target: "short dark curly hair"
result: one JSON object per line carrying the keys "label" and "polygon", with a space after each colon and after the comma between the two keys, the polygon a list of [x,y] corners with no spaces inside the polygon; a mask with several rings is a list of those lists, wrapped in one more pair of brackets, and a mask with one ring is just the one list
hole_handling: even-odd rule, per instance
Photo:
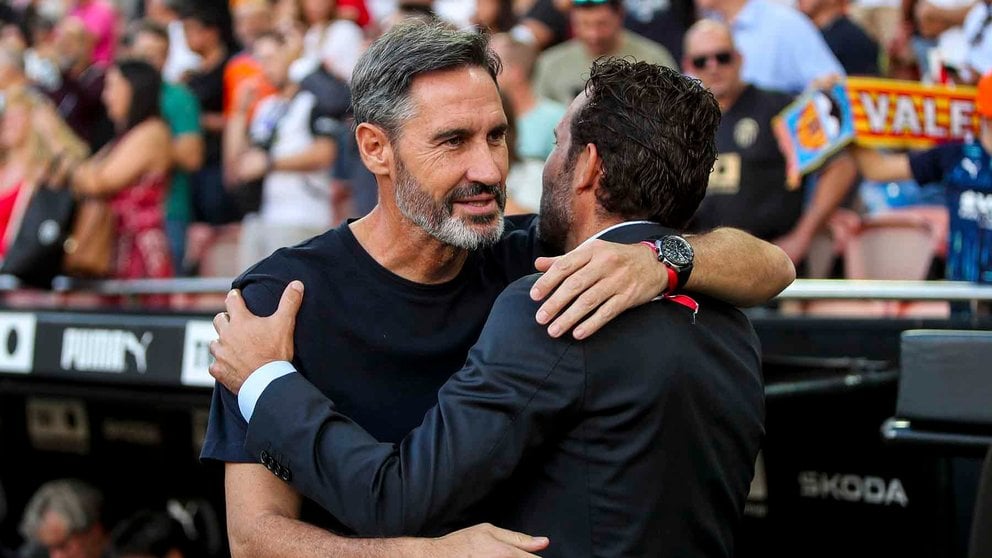
{"label": "short dark curly hair", "polygon": [[570,129],[571,145],[568,156],[570,167],[586,144],[594,144],[601,158],[604,172],[597,200],[606,212],[628,219],[648,219],[673,228],[682,228],[689,222],[703,198],[717,154],[715,136],[722,115],[714,96],[697,81],[667,67],[615,58],[605,58],[595,62],[586,85],[587,103],[573,116]]}

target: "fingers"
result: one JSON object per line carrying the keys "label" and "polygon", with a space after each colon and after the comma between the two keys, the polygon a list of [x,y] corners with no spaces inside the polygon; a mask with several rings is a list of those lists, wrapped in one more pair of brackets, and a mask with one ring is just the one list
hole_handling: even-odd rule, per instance
{"label": "fingers", "polygon": [[241,296],[240,290],[234,289],[229,292],[225,300],[225,308],[230,317],[237,319],[252,316],[251,312],[247,308]]}
{"label": "fingers", "polygon": [[622,310],[623,306],[621,298],[617,296],[613,296],[597,308],[595,312],[576,327],[573,331],[573,337],[578,340],[584,339],[593,335],[607,323],[614,319]]}
{"label": "fingers", "polygon": [[[547,548],[551,541],[546,537],[534,537],[521,533],[500,528],[493,526],[489,526],[488,529],[490,534],[496,539],[502,542],[513,546],[523,551],[530,552],[536,552]],[[526,553],[521,556],[532,556]]]}
{"label": "fingers", "polygon": [[546,258],[539,259],[535,264],[542,263],[547,264],[548,262],[542,260],[554,260],[541,278],[533,286],[530,294],[533,300],[542,300],[557,287],[564,280],[576,271],[580,269],[590,260],[592,253],[589,246],[584,246],[574,250],[568,254],[554,259]]}
{"label": "fingers", "polygon": [[230,324],[230,315],[226,312],[222,312],[217,314],[216,314],[213,320],[213,325],[216,332],[220,335]]}
{"label": "fingers", "polygon": [[[602,277],[595,270],[584,268],[567,277],[564,281],[540,307],[536,316],[538,323],[546,326],[567,307],[571,319],[561,320],[556,320],[549,329],[549,334],[556,337],[568,330],[577,323],[578,319],[595,309],[606,297],[598,292],[590,294],[586,292],[593,288]],[[583,304],[579,306],[577,297],[581,299]]]}
{"label": "fingers", "polygon": [[275,314],[282,318],[294,322],[302,302],[304,287],[301,281],[295,280],[290,283],[284,291],[282,295],[277,309]]}

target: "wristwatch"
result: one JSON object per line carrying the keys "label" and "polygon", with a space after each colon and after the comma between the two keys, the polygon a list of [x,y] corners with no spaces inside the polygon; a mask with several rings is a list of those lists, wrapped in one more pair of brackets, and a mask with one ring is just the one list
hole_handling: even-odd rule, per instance
{"label": "wristwatch", "polygon": [[673,271],[676,278],[675,285],[671,284],[671,278],[673,274],[669,274],[670,280],[666,293],[670,294],[686,285],[692,272],[694,259],[694,252],[690,244],[684,237],[677,235],[669,235],[655,241],[655,246],[659,261]]}

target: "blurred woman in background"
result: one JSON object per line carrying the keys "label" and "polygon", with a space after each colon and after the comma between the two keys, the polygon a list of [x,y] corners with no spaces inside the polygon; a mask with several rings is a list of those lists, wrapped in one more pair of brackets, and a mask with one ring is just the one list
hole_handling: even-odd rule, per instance
{"label": "blurred woman in background", "polygon": [[72,188],[81,195],[108,199],[117,225],[117,240],[114,276],[120,279],[151,278],[168,278],[174,275],[164,227],[164,203],[171,164],[170,137],[169,129],[160,116],[159,100],[161,84],[160,74],[148,63],[137,61],[122,61],[109,68],[102,98],[116,131],[116,137],[108,146],[76,168],[72,176]]}
{"label": "blurred woman in background", "polygon": [[87,156],[87,147],[58,116],[53,106],[27,89],[18,89],[10,92],[4,99],[2,115],[0,119],[0,147],[2,151],[2,164],[0,168],[0,230],[3,236],[0,242],[0,259],[4,254],[17,233],[21,219],[35,189],[45,180],[56,158],[64,157],[79,161]]}
{"label": "blurred woman in background", "polygon": [[301,59],[310,63],[313,69],[320,65],[327,71],[345,81],[350,82],[352,72],[359,57],[363,51],[365,42],[362,30],[355,22],[337,17],[337,0],[298,0],[299,15],[306,29],[303,39]]}

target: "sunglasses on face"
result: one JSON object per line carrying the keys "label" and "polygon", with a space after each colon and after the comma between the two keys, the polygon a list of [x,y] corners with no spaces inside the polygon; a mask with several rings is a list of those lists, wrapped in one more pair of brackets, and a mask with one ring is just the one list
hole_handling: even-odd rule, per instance
{"label": "sunglasses on face", "polygon": [[729,64],[732,59],[732,51],[722,51],[713,54],[703,55],[693,57],[690,59],[691,63],[695,69],[700,70],[706,67],[709,60],[714,59],[718,65],[723,66]]}

